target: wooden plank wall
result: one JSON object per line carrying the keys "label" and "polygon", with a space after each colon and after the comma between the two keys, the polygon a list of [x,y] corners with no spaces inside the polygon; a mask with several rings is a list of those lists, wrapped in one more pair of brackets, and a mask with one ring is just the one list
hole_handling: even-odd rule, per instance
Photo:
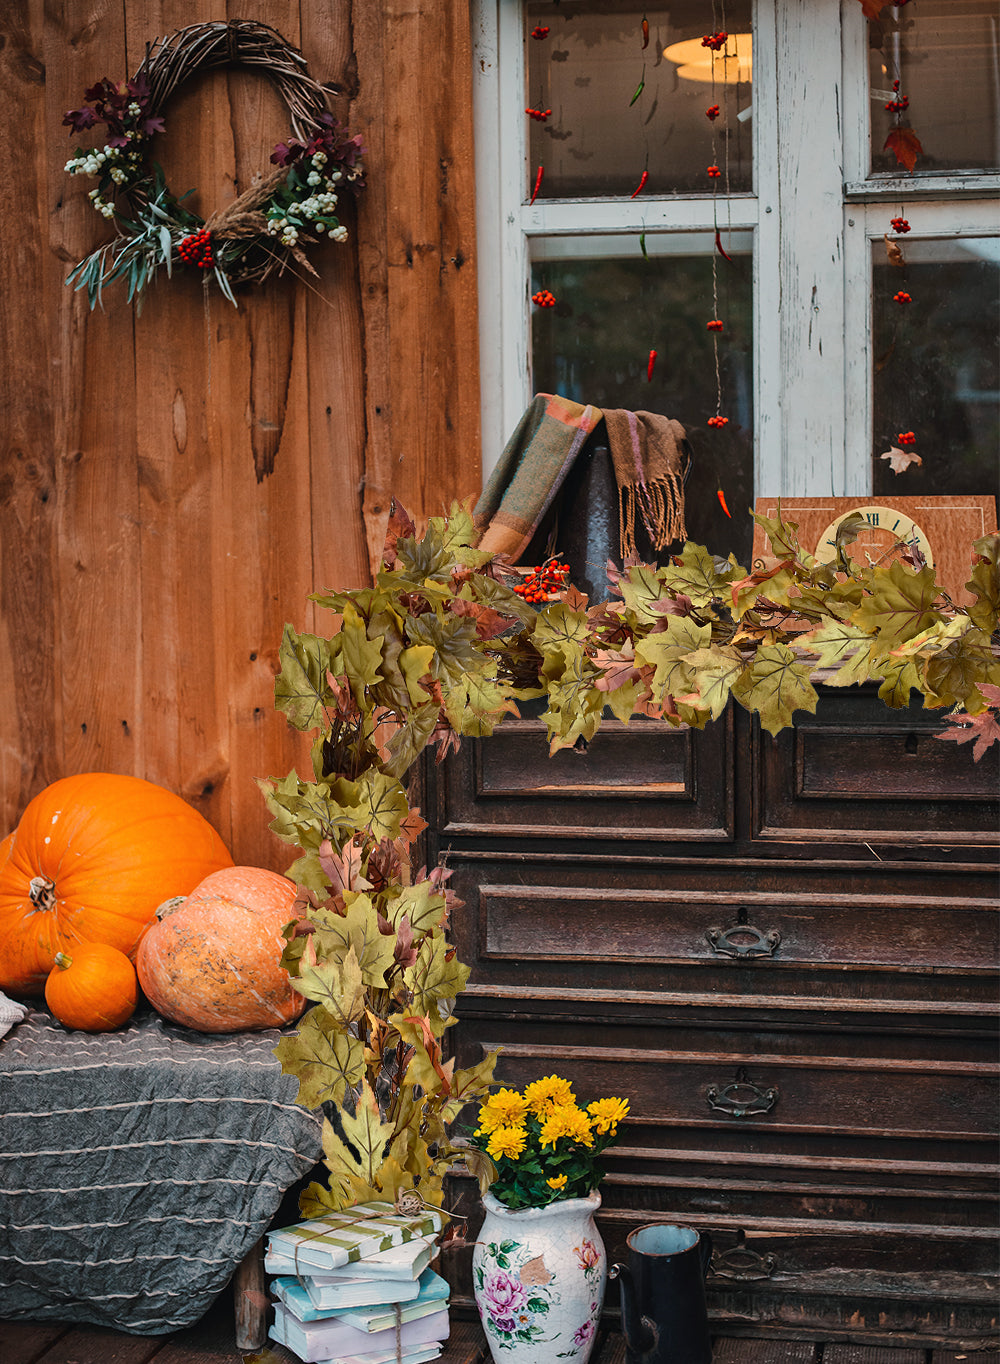
{"label": "wooden plank wall", "polygon": [[[284,774],[308,752],[272,708],[273,675],[283,623],[312,629],[310,590],[363,584],[381,542],[393,493],[418,517],[479,491],[479,457],[468,7],[447,0],[186,0],[68,0],[56,8],[35,0],[12,0],[0,12],[0,88],[8,114],[0,138],[0,173],[7,197],[0,275],[3,419],[0,472],[0,835],[12,827],[30,796],[59,776],[88,769],[134,773],[178,791],[213,821],[238,861],[285,869],[293,854],[270,835],[255,778]],[[335,113],[366,141],[370,188],[347,217],[351,241],[312,248],[320,277],[271,281],[240,296],[238,311],[185,270],[152,289],[138,317],[115,285],[98,312],[64,285],[65,274],[110,231],[85,198],[91,183],[62,169],[80,141],[61,122],[97,78],[122,79],[139,65],[147,42],[186,24],[228,18],[264,21],[304,51],[312,76],[337,88]],[[156,151],[175,193],[195,185],[202,213],[224,204],[267,168],[271,147],[289,134],[283,103],[264,78],[236,68],[193,79],[171,101]]]}

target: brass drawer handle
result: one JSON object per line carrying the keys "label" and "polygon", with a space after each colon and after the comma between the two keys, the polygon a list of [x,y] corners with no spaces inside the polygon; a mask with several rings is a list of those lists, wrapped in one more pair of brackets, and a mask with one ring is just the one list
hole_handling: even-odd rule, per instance
{"label": "brass drawer handle", "polygon": [[731,1281],[746,1282],[765,1280],[772,1276],[777,1266],[776,1257],[770,1253],[762,1255],[752,1250],[745,1243],[745,1233],[741,1228],[737,1235],[737,1243],[724,1250],[717,1250],[711,1259],[710,1272],[716,1277]]}
{"label": "brass drawer handle", "polygon": [[710,1108],[738,1118],[748,1117],[766,1113],[773,1109],[778,1101],[779,1093],[777,1088],[773,1086],[763,1090],[748,1080],[744,1071],[740,1070],[735,1080],[721,1089],[715,1085],[709,1087],[706,1096]]}
{"label": "brass drawer handle", "polygon": [[773,957],[781,941],[781,932],[773,928],[766,932],[746,923],[736,923],[724,929],[713,927],[706,930],[705,937],[716,954],[733,958],[750,959],[768,956]]}

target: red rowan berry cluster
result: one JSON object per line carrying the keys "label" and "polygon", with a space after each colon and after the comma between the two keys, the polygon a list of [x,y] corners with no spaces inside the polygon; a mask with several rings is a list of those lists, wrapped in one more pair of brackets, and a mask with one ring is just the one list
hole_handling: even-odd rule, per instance
{"label": "red rowan berry cluster", "polygon": [[900,80],[896,79],[893,83],[893,90],[895,93],[895,98],[885,104],[885,110],[895,113],[899,113],[908,108],[909,101],[907,96],[900,94]]}
{"label": "red rowan berry cluster", "polygon": [[719,51],[725,46],[729,34],[725,31],[720,31],[702,36],[701,45],[714,51]]}
{"label": "red rowan berry cluster", "polygon": [[208,229],[204,227],[196,233],[185,237],[178,245],[178,254],[183,262],[195,265],[202,269],[212,269],[215,263],[212,254],[211,235]]}
{"label": "red rowan berry cluster", "polygon": [[893,301],[901,305],[909,304],[912,301],[911,296],[908,292],[900,291],[893,295]]}
{"label": "red rowan berry cluster", "polygon": [[720,117],[720,108],[719,104],[714,104],[705,110],[706,118],[713,122]]}
{"label": "red rowan berry cluster", "polygon": [[552,112],[551,109],[542,110],[528,107],[525,111],[531,119],[545,123]]}
{"label": "red rowan berry cluster", "polygon": [[529,604],[540,604],[553,599],[564,589],[570,571],[568,565],[559,562],[558,556],[553,556],[535,569],[520,583],[513,587],[514,593],[523,597]]}
{"label": "red rowan berry cluster", "polygon": [[722,332],[724,328],[722,320],[718,319],[711,319],[706,324],[707,331]]}
{"label": "red rowan berry cluster", "polygon": [[548,290],[541,290],[532,295],[532,302],[537,306],[541,308],[550,308],[555,306],[556,300],[553,294]]}
{"label": "red rowan berry cluster", "polygon": [[711,178],[720,178],[722,173],[718,165],[709,165],[706,170],[707,175]]}
{"label": "red rowan berry cluster", "polygon": [[907,233],[911,230],[908,221],[902,217],[895,217],[891,219],[891,225],[894,231],[901,234]]}
{"label": "red rowan berry cluster", "polygon": [[897,440],[900,446],[906,446],[916,444],[916,437],[913,431],[904,432],[898,433]]}
{"label": "red rowan berry cluster", "polygon": [[536,26],[530,33],[531,38],[538,40],[542,40],[547,37],[550,31],[550,26]]}
{"label": "red rowan berry cluster", "polygon": [[707,424],[711,427],[721,428],[728,424],[728,418],[718,415],[708,418]]}

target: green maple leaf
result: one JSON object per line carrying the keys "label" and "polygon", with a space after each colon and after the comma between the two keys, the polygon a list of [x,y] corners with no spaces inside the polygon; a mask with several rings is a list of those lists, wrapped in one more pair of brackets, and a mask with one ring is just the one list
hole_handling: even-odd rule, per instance
{"label": "green maple leaf", "polygon": [[436,891],[428,879],[410,886],[401,888],[397,896],[386,903],[383,910],[384,916],[393,927],[397,929],[404,916],[408,919],[414,936],[418,938],[443,925],[447,910],[446,898]]}
{"label": "green maple leaf", "polygon": [[666,630],[636,641],[635,652],[637,660],[654,667],[653,692],[658,701],[666,695],[679,696],[695,690],[695,674],[687,659],[688,655],[700,649],[707,648],[711,641],[711,627],[710,623],[701,624],[689,616],[668,616]]}
{"label": "green maple leaf", "polygon": [[939,594],[932,569],[926,566],[917,573],[908,569],[897,559],[887,568],[875,568],[870,577],[870,592],[851,616],[852,622],[870,634],[877,635],[875,644],[878,653],[888,653],[943,617],[932,606]]}
{"label": "green maple leaf", "polygon": [[976,596],[976,602],[968,608],[969,615],[975,625],[991,635],[1000,625],[1000,534],[995,533],[976,540],[972,546],[977,559],[972,568],[970,579],[966,585],[967,590]]}
{"label": "green maple leaf", "polygon": [[365,709],[368,705],[367,692],[381,680],[382,644],[380,639],[368,639],[366,623],[351,603],[345,603],[341,631],[341,668],[346,675],[358,708]]}
{"label": "green maple leaf", "polygon": [[811,683],[809,666],[798,659],[791,649],[781,643],[762,646],[743,674],[733,683],[732,692],[747,709],[758,713],[761,725],[773,735],[792,725],[794,711],[800,709],[815,712],[818,695]]}
{"label": "green maple leaf", "polygon": [[670,592],[686,595],[694,606],[705,606],[717,599],[729,599],[729,583],[748,576],[732,555],[725,561],[716,559],[705,547],[689,542],[684,547],[681,555],[672,557],[671,564],[660,571],[664,585]]}
{"label": "green maple leaf", "polygon": [[407,684],[400,669],[399,659],[404,647],[404,643],[397,614],[389,608],[372,616],[368,625],[368,636],[381,639],[382,655],[380,669],[382,678],[371,688],[371,700],[378,704],[403,713],[409,709],[411,697]]}
{"label": "green maple leaf", "polygon": [[637,700],[643,689],[639,683],[633,681],[604,693],[604,701],[617,720],[623,723],[628,723],[634,711]]}
{"label": "green maple leaf", "polygon": [[391,840],[397,836],[402,822],[410,809],[405,792],[399,780],[372,768],[362,774],[357,784],[359,796],[358,802],[362,824],[374,841]]}
{"label": "green maple leaf", "polygon": [[402,973],[404,984],[412,999],[406,1008],[407,1014],[421,1014],[428,1017],[435,1036],[442,1034],[452,1016],[438,1009],[438,1000],[451,1000],[463,991],[471,969],[459,961],[443,932],[436,931],[421,940],[416,963]]}
{"label": "green maple leaf", "polygon": [[310,918],[319,927],[312,937],[315,941],[316,955],[324,962],[345,960],[352,954],[360,969],[362,982],[371,988],[385,989],[385,973],[393,966],[395,938],[380,932],[377,911],[370,898],[365,894],[344,891],[346,911],[343,915],[323,910],[314,911]]}
{"label": "green maple leaf", "polygon": [[295,982],[297,992],[320,1004],[342,1028],[363,1017],[365,1006],[365,991],[360,964],[352,945],[342,958],[319,960],[312,939],[315,934],[310,934],[303,949]]}
{"label": "green maple leaf", "polygon": [[428,693],[419,680],[431,673],[436,650],[430,645],[413,645],[402,650],[398,658],[398,662],[412,707],[419,707],[428,701]]}
{"label": "green maple leaf", "polygon": [[364,1080],[354,1115],[342,1108],[338,1116],[344,1135],[342,1139],[329,1121],[324,1121],[322,1132],[322,1144],[325,1158],[333,1179],[374,1189],[381,1165],[388,1152],[394,1129],[392,1123],[383,1123],[376,1097],[368,1082]]}
{"label": "green maple leaf", "polygon": [[777,516],[771,519],[756,513],[751,513],[755,522],[761,527],[771,546],[771,555],[780,560],[799,560],[808,565],[813,562],[811,556],[803,552],[798,541],[798,522],[786,522],[782,519],[779,500]]}
{"label": "green maple leaf", "polygon": [[637,565],[629,568],[627,574],[622,576],[618,584],[618,590],[622,596],[626,611],[630,613],[638,623],[652,624],[661,618],[661,613],[653,609],[653,603],[660,601],[668,601],[670,597],[663,584],[661,573],[648,565]]}
{"label": "green maple leaf", "polygon": [[919,687],[919,674],[912,659],[882,659],[875,666],[882,679],[878,694],[881,700],[889,707],[898,709],[908,707],[910,691]]}
{"label": "green maple leaf", "polygon": [[459,734],[474,737],[490,736],[506,714],[518,714],[516,703],[507,695],[506,691],[495,679],[495,664],[484,665],[480,656],[480,671],[467,673],[445,689],[443,694],[444,710],[450,725]]}
{"label": "green maple leaf", "polygon": [[451,1092],[441,1112],[442,1119],[447,1124],[453,1122],[467,1104],[487,1095],[493,1082],[495,1069],[500,1052],[494,1049],[473,1067],[458,1069],[453,1072]]}
{"label": "green maple leaf", "polygon": [[489,553],[472,548],[472,543],[476,537],[474,522],[469,510],[454,502],[447,518],[429,517],[428,527],[438,538],[444,552],[457,563],[467,567],[477,568],[491,561],[494,556]]}
{"label": "green maple leaf", "polygon": [[293,728],[305,731],[321,727],[325,724],[325,707],[333,702],[333,695],[326,677],[335,660],[336,651],[329,642],[312,635],[299,635],[286,623],[279,651],[280,671],[275,678],[275,707],[284,713]]}
{"label": "green maple leaf", "polygon": [[837,686],[853,685],[868,680],[871,675],[871,636],[860,627],[839,621],[832,621],[797,639],[796,643],[816,654],[820,666],[839,670],[831,677],[823,679],[830,685]]}
{"label": "green maple leaf", "polygon": [[428,612],[423,615],[407,618],[407,632],[412,644],[429,646],[434,650],[431,671],[436,678],[446,679],[453,685],[459,683],[465,673],[482,668],[482,658],[476,646],[478,639],[474,620],[450,612],[444,617],[432,612]]}
{"label": "green maple leaf", "polygon": [[698,696],[713,720],[719,718],[727,706],[732,687],[744,668],[744,661],[739,651],[731,646],[712,646],[698,649],[684,656],[684,661],[693,672]]}
{"label": "green maple leaf", "polygon": [[[924,661],[923,674],[926,687],[939,705],[952,706],[979,694],[977,688],[979,683],[994,684],[1000,683],[1000,662],[993,653],[989,634],[973,625],[969,627],[935,651]],[[930,697],[925,697],[925,705],[930,705]]]}
{"label": "green maple leaf", "polygon": [[429,700],[415,709],[407,713],[405,723],[393,733],[388,744],[389,759],[382,764],[383,772],[392,777],[401,778],[424,749],[436,727],[440,716],[440,707],[437,702]]}
{"label": "green maple leaf", "polygon": [[346,1092],[358,1084],[365,1073],[364,1049],[360,1041],[350,1033],[330,1029],[328,1016],[319,1008],[313,1008],[301,1019],[294,1035],[282,1037],[274,1049],[284,1072],[295,1076],[300,1081],[296,1102],[313,1110],[328,1100],[340,1105]]}
{"label": "green maple leaf", "polygon": [[532,637],[533,644],[544,654],[560,650],[566,655],[584,649],[589,640],[589,630],[586,612],[572,610],[561,602],[547,604],[538,615]]}

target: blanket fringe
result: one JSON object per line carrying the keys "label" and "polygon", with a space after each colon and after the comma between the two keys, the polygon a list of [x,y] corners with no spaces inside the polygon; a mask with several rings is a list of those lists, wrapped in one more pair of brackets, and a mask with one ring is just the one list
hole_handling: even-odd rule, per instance
{"label": "blanket fringe", "polygon": [[671,470],[656,479],[619,487],[620,543],[623,558],[640,557],[636,543],[635,530],[637,512],[650,538],[654,550],[661,551],[674,542],[687,540],[684,510],[684,488],[682,479]]}

